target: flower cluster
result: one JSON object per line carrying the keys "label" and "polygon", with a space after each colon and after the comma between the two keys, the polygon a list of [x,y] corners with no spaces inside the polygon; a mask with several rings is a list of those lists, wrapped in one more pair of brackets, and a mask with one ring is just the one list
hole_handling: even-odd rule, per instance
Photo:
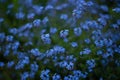
{"label": "flower cluster", "polygon": [[0,0],[0,80],[10,80],[14,79],[19,80],[120,80],[119,73],[120,75],[120,1],[118,0],[61,0]]}

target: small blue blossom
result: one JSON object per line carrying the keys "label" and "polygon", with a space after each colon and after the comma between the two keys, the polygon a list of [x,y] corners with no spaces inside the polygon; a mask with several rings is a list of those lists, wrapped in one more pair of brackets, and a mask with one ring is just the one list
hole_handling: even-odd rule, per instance
{"label": "small blue blossom", "polygon": [[94,59],[90,59],[92,60],[87,60],[86,63],[88,66],[88,68],[89,72],[93,71],[92,68],[94,68],[96,64]]}
{"label": "small blue blossom", "polygon": [[120,25],[120,19],[118,19],[117,22],[118,25]]}
{"label": "small blue blossom", "polygon": [[105,19],[103,18],[98,18],[98,22],[102,25],[105,26],[107,23]]}
{"label": "small blue blossom", "polygon": [[[88,24],[84,23],[81,23],[80,26],[83,30],[89,30],[89,28]],[[76,34],[77,34],[77,33],[76,32]]]}
{"label": "small blue blossom", "polygon": [[7,37],[6,35],[6,41],[11,42],[12,42],[14,37],[12,35],[8,35]]}
{"label": "small blue blossom", "polygon": [[47,5],[45,8],[45,10],[48,10],[53,9],[55,8],[51,5]]}
{"label": "small blue blossom", "polygon": [[65,61],[60,62],[58,63],[61,68],[64,68],[69,64]]}
{"label": "small blue blossom", "polygon": [[68,38],[64,38],[63,41],[67,43],[69,41]]}
{"label": "small blue blossom", "polygon": [[115,28],[119,28],[119,25],[117,24],[112,24],[112,27]]}
{"label": "small blue blossom", "polygon": [[120,8],[118,7],[115,8],[111,10],[115,12],[117,13],[120,13]]}
{"label": "small blue blossom", "polygon": [[33,54],[31,55],[38,56],[41,54],[37,48],[33,48],[35,49],[31,49],[30,52],[31,53]]}
{"label": "small blue blossom", "polygon": [[29,77],[33,79],[35,76],[35,72],[30,72],[29,75]]}
{"label": "small blue blossom", "polygon": [[120,54],[120,45],[116,47],[114,51]]}
{"label": "small blue blossom", "polygon": [[33,25],[36,27],[39,27],[41,22],[41,20],[39,19],[37,19],[33,21]]}
{"label": "small blue blossom", "polygon": [[89,38],[88,38],[83,41],[88,44],[91,42]]}
{"label": "small blue blossom", "polygon": [[32,72],[37,72],[39,67],[35,61],[33,64],[32,63],[30,67]]}
{"label": "small blue blossom", "polygon": [[5,63],[4,65],[4,62],[0,62],[0,67],[4,67]]}
{"label": "small blue blossom", "polygon": [[79,77],[78,76],[68,75],[69,76],[65,76],[64,79],[65,80],[79,80]]}
{"label": "small blue blossom", "polygon": [[82,33],[82,31],[80,27],[76,28],[74,28],[74,33],[76,36],[80,36]]}
{"label": "small blue blossom", "polygon": [[15,13],[17,14],[15,15],[17,19],[24,19],[25,14],[22,12],[17,12],[19,13]]}
{"label": "small blue blossom", "polygon": [[40,76],[41,79],[44,80],[50,80],[50,75],[49,77],[50,70],[48,69],[46,70],[42,70]]}
{"label": "small blue blossom", "polygon": [[51,49],[46,51],[46,55],[47,57],[51,57],[52,56],[56,53],[54,49]]}
{"label": "small blue blossom", "polygon": [[25,72],[21,74],[21,80],[25,80],[29,77],[29,73],[27,72]]}
{"label": "small blue blossom", "polygon": [[83,73],[79,70],[74,70],[73,72],[74,76],[75,76],[79,78],[86,78],[88,73],[87,72]]}
{"label": "small blue blossom", "polygon": [[66,14],[61,14],[60,19],[67,20],[68,19],[68,15]]}
{"label": "small blue blossom", "polygon": [[43,6],[34,5],[33,8],[35,13],[39,15],[42,14],[43,8]]}
{"label": "small blue blossom", "polygon": [[66,38],[68,36],[69,32],[69,30],[65,29],[67,30],[61,30],[60,33],[60,37],[62,38]]}
{"label": "small blue blossom", "polygon": [[72,42],[71,45],[73,47],[77,47],[78,46],[77,42]]}
{"label": "small blue blossom", "polygon": [[23,69],[25,65],[25,64],[29,64],[30,60],[29,62],[29,57],[24,57],[24,59],[20,60],[15,67],[16,70],[21,69]]}
{"label": "small blue blossom", "polygon": [[13,50],[17,50],[20,44],[17,40],[16,42],[13,43],[12,48]]}
{"label": "small blue blossom", "polygon": [[46,30],[47,29],[42,29],[40,32],[41,35],[45,34]]}
{"label": "small blue blossom", "polygon": [[42,33],[41,38],[45,45],[46,44],[51,44],[50,34],[49,33],[47,34],[43,34]]}
{"label": "small blue blossom", "polygon": [[14,4],[9,4],[7,8],[10,9],[12,9],[14,6]]}
{"label": "small blue blossom", "polygon": [[64,53],[65,52],[65,48],[61,46],[57,46],[59,45],[55,46],[54,46],[53,50],[54,49],[56,53]]}
{"label": "small blue blossom", "polygon": [[0,18],[0,23],[4,21],[4,18]]}
{"label": "small blue blossom", "polygon": [[108,6],[104,5],[101,5],[100,7],[103,11],[108,12]]}
{"label": "small blue blossom", "polygon": [[35,13],[28,13],[27,18],[29,19],[33,19],[35,17]]}
{"label": "small blue blossom", "polygon": [[17,30],[16,28],[13,28],[9,30],[9,32],[15,35],[16,35],[18,31]]}
{"label": "small blue blossom", "polygon": [[31,29],[32,27],[32,23],[28,23],[23,26],[27,29]]}
{"label": "small blue blossom", "polygon": [[0,42],[3,42],[5,38],[5,34],[4,33],[0,33]]}
{"label": "small blue blossom", "polygon": [[53,34],[55,34],[57,32],[57,28],[51,27],[50,29],[50,33]]}
{"label": "small blue blossom", "polygon": [[104,45],[104,41],[102,40],[99,41],[97,40],[94,42],[97,47],[103,47]]}
{"label": "small blue blossom", "polygon": [[4,56],[8,56],[10,54],[10,50],[7,50],[4,52]]}
{"label": "small blue blossom", "polygon": [[97,53],[97,55],[102,55],[103,53],[103,51],[102,50],[98,50]]}
{"label": "small blue blossom", "polygon": [[82,50],[80,53],[80,55],[86,54],[90,54],[91,52],[92,51],[88,48],[85,48],[83,52]]}
{"label": "small blue blossom", "polygon": [[66,66],[66,69],[71,70],[73,70],[74,66],[74,63],[73,62],[69,62]]}
{"label": "small blue blossom", "polygon": [[52,80],[60,80],[61,79],[60,75],[55,73],[52,77]]}
{"label": "small blue blossom", "polygon": [[7,67],[10,68],[16,63],[14,61],[10,61],[7,63]]}
{"label": "small blue blossom", "polygon": [[42,21],[43,24],[47,24],[48,20],[49,21],[48,17],[44,17],[44,19]]}

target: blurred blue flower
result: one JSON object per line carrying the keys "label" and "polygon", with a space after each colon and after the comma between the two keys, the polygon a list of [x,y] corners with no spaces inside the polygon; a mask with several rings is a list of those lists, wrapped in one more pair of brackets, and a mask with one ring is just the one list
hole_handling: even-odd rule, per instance
{"label": "blurred blue flower", "polygon": [[0,62],[0,67],[4,67],[5,63],[4,65],[4,62]]}
{"label": "blurred blue flower", "polygon": [[74,28],[74,33],[76,36],[80,36],[82,33],[82,31],[80,27],[76,28]]}
{"label": "blurred blue flower", "polygon": [[7,67],[10,68],[16,63],[14,61],[10,61],[7,63]]}
{"label": "blurred blue flower", "polygon": [[78,46],[77,42],[71,42],[71,46],[73,47],[77,47]]}
{"label": "blurred blue flower", "polygon": [[42,70],[40,76],[41,79],[44,80],[50,80],[50,75],[49,77],[50,70],[48,69],[44,70]]}
{"label": "blurred blue flower", "polygon": [[36,19],[33,21],[33,25],[36,27],[39,27],[41,22],[41,20],[40,19]]}
{"label": "blurred blue flower", "polygon": [[42,33],[41,38],[45,45],[46,44],[51,44],[50,34],[49,33],[47,34],[43,34]]}
{"label": "blurred blue flower", "polygon": [[61,79],[60,75],[55,73],[52,77],[52,80],[60,80]]}
{"label": "blurred blue flower", "polygon": [[29,73],[27,72],[23,72],[21,75],[21,80],[25,80],[29,77]]}

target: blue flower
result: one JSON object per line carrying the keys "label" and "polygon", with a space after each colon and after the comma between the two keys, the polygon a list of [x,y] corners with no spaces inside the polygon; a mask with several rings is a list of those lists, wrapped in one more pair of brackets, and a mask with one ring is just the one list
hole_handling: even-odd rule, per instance
{"label": "blue flower", "polygon": [[4,21],[4,18],[0,18],[0,23]]}
{"label": "blue flower", "polygon": [[41,22],[41,20],[40,19],[36,19],[33,21],[33,25],[36,27],[39,27]]}
{"label": "blue flower", "polygon": [[31,52],[33,56],[34,55],[36,57],[40,55],[41,55],[41,54],[37,48],[33,48],[35,49],[31,49],[30,52],[30,54]]}
{"label": "blue flower", "polygon": [[35,6],[32,6],[34,10],[35,13],[39,15],[41,14],[43,10],[43,6],[33,5]]}
{"label": "blue flower", "polygon": [[17,50],[20,44],[17,40],[16,42],[13,43],[12,48],[13,50]]}
{"label": "blue flower", "polygon": [[19,13],[15,13],[17,14],[15,15],[17,19],[24,19],[25,14],[22,12],[17,12]]}
{"label": "blue flower", "polygon": [[6,35],[6,41],[11,42],[12,42],[14,37],[12,35],[8,35],[7,37]]}
{"label": "blue flower", "polygon": [[55,34],[57,32],[57,28],[55,28],[51,27],[50,29],[50,33],[53,34]]}
{"label": "blue flower", "polygon": [[13,28],[8,31],[14,35],[16,35],[18,31],[17,30],[16,28]]}
{"label": "blue flower", "polygon": [[16,63],[14,61],[10,61],[7,63],[7,67],[10,68]]}
{"label": "blue flower", "polygon": [[108,6],[104,5],[101,5],[100,7],[103,11],[108,12]]}
{"label": "blue flower", "polygon": [[118,25],[120,25],[120,19],[118,19],[117,22]]}
{"label": "blue flower", "polygon": [[65,61],[60,62],[58,63],[61,68],[67,68],[65,67],[69,64]]}
{"label": "blue flower", "polygon": [[87,60],[86,63],[88,67],[89,72],[90,72],[94,71],[92,70],[95,66],[96,64],[94,59],[90,59],[92,60]]}
{"label": "blue flower", "polygon": [[86,78],[88,73],[87,72],[83,73],[79,70],[74,70],[73,73],[73,75],[79,78]]}
{"label": "blue flower", "polygon": [[0,62],[0,67],[4,67],[5,63],[4,65],[4,62]]}
{"label": "blue flower", "polygon": [[77,47],[78,46],[77,42],[72,42],[71,45],[73,47]]}
{"label": "blue flower", "polygon": [[44,17],[44,20],[43,18],[42,23],[46,25],[49,20],[48,17]]}
{"label": "blue flower", "polygon": [[33,19],[35,15],[35,13],[28,13],[27,18],[29,19]]}
{"label": "blue flower", "polygon": [[60,75],[55,73],[52,77],[52,80],[60,80],[61,79]]}
{"label": "blue flower", "polygon": [[120,8],[118,7],[115,8],[111,10],[115,12],[117,13],[120,13]]}
{"label": "blue flower", "polygon": [[114,28],[119,28],[119,25],[117,24],[112,24],[111,26]]}
{"label": "blue flower", "polygon": [[66,14],[61,14],[60,19],[67,20],[68,19],[68,15]]}
{"label": "blue flower", "polygon": [[48,10],[53,9],[55,8],[51,5],[47,5],[45,8],[45,10]]}
{"label": "blue flower", "polygon": [[76,36],[80,36],[82,33],[82,31],[80,27],[76,28],[74,28],[74,33]]}
{"label": "blue flower", "polygon": [[85,39],[84,42],[88,44],[91,42],[89,38],[87,39]]}
{"label": "blue flower", "polygon": [[69,32],[69,30],[65,29],[67,30],[61,30],[60,33],[60,37],[62,38],[66,38],[68,36]]}
{"label": "blue flower", "polygon": [[114,48],[116,49],[114,51],[120,54],[120,45]]}
{"label": "blue flower", "polygon": [[47,34],[43,34],[42,33],[41,38],[45,45],[46,44],[51,44],[50,34],[49,33]]}
{"label": "blue flower", "polygon": [[27,72],[25,72],[21,74],[21,80],[25,80],[29,77],[29,73]]}
{"label": "blue flower", "polygon": [[55,46],[53,47],[55,48],[53,48],[56,53],[65,53],[65,48],[61,46],[57,46],[59,45]]}
{"label": "blue flower", "polygon": [[50,70],[48,69],[46,70],[42,70],[40,76],[41,79],[44,80],[50,80],[50,75],[49,77]]}
{"label": "blue flower", "polygon": [[0,42],[3,42],[5,38],[5,33],[0,33]]}
{"label": "blue flower", "polygon": [[90,54],[91,52],[92,51],[88,48],[85,48],[83,52],[82,50],[80,53],[80,55],[86,54]]}
{"label": "blue flower", "polygon": [[98,18],[98,22],[102,25],[105,26],[107,23],[105,19],[103,18]]}
{"label": "blue flower", "polygon": [[73,70],[74,66],[74,63],[73,62],[69,62],[66,66],[66,69],[71,70]]}
{"label": "blue flower", "polygon": [[34,78],[35,76],[35,72],[30,72],[29,75],[30,78]]}
{"label": "blue flower", "polygon": [[103,51],[102,50],[98,50],[97,53],[97,55],[102,55],[103,53]]}
{"label": "blue flower", "polygon": [[29,57],[24,57],[23,59],[19,61],[15,67],[16,71],[18,69],[23,69],[25,65],[25,64],[29,64],[30,60],[29,62]]}
{"label": "blue flower", "polygon": [[35,61],[34,63],[30,65],[31,71],[33,72],[37,72],[39,67]]}
{"label": "blue flower", "polygon": [[4,56],[8,56],[10,54],[10,50],[7,50],[4,52]]}

